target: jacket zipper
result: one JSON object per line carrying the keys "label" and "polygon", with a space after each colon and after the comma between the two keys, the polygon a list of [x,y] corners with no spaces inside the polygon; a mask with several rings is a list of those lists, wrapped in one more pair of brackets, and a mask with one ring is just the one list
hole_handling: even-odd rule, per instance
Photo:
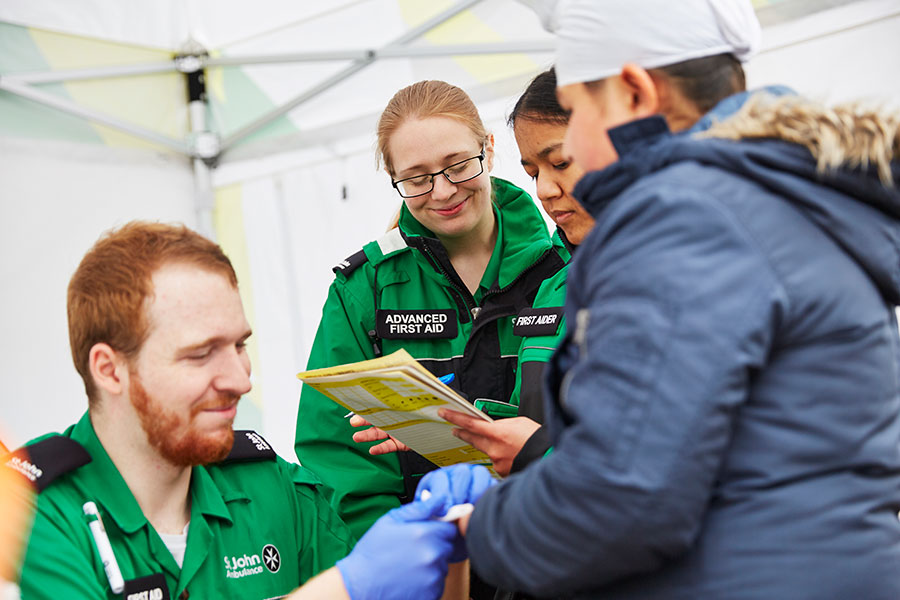
{"label": "jacket zipper", "polygon": [[[538,265],[546,260],[550,253],[555,252],[555,248],[551,247],[534,262],[526,268],[521,271],[508,285],[501,289],[486,292],[482,299],[482,305],[484,305],[489,297],[503,293],[507,291],[514,286],[517,282],[523,278],[533,269]],[[468,344],[473,338],[478,325],[475,325],[466,344],[466,348],[468,348]]]}
{"label": "jacket zipper", "polygon": [[463,302],[465,310],[465,320],[461,321],[468,324],[470,315],[473,319],[477,314],[474,309],[479,308],[475,303],[474,298],[467,290],[463,291],[459,287],[453,280],[448,272],[434,255],[426,243],[422,243],[422,248],[428,256],[432,263],[444,277]]}
{"label": "jacket zipper", "polygon": [[486,292],[482,299],[482,303],[484,304],[485,300],[491,296],[503,293],[511,288],[531,270],[546,259],[549,253],[553,252],[554,248],[552,247],[546,251],[533,263],[523,270],[504,288]]}

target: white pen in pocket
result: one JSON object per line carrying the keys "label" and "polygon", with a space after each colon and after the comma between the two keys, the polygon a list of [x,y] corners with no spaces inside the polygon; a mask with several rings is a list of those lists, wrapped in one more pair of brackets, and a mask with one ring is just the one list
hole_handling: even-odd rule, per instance
{"label": "white pen in pocket", "polygon": [[96,504],[92,500],[83,504],[83,511],[87,519],[90,531],[104,567],[113,594],[121,594],[124,590],[124,580],[116,560]]}
{"label": "white pen in pocket", "polygon": [[[444,516],[436,517],[436,520],[447,522],[451,522],[456,521],[472,512],[474,508],[474,505],[470,503],[465,503],[463,504],[457,504],[450,507]],[[419,498],[424,501],[428,500],[431,496],[430,490],[423,490]]]}

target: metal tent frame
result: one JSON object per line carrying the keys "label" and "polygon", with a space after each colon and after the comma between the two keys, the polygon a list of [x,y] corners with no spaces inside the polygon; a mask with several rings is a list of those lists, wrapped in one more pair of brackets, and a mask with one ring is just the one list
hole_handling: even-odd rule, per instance
{"label": "metal tent frame", "polygon": [[[0,90],[5,91],[167,148],[192,160],[195,187],[195,207],[201,232],[208,237],[215,238],[212,220],[213,198],[211,171],[226,152],[257,131],[381,59],[522,53],[548,53],[553,51],[553,42],[468,44],[411,48],[408,44],[483,0],[462,0],[453,6],[404,33],[382,47],[334,51],[238,56],[211,58],[205,49],[189,42],[189,50],[173,57],[171,61],[104,67],[0,75]],[[221,133],[209,130],[206,120],[205,72],[207,68],[245,65],[337,61],[352,61],[350,65],[314,85],[223,138]],[[187,141],[163,135],[41,90],[38,85],[50,83],[146,75],[179,71],[187,78],[190,131]]]}
{"label": "metal tent frame", "polygon": [[[409,43],[485,0],[459,0],[456,4],[399,36],[382,47],[263,55],[252,55],[211,58],[205,49],[189,41],[186,50],[167,61],[129,65],[11,74],[0,74],[0,91],[4,91],[159,145],[186,157],[192,161],[195,185],[195,207],[201,232],[213,238],[211,171],[224,155],[245,139],[269,124],[376,62],[385,59],[528,53],[543,54],[553,52],[553,41],[447,45],[428,47],[410,47]],[[338,61],[353,61],[348,66],[312,86],[223,138],[219,132],[211,131],[206,123],[207,105],[205,87],[205,75],[208,68],[246,65]],[[144,75],[177,71],[185,75],[189,92],[190,134],[183,140],[166,136],[41,90],[40,84]],[[842,25],[842,29],[851,29],[897,14],[898,8],[894,0],[787,0],[758,10],[763,21],[770,25],[844,5],[854,5],[865,9]],[[769,44],[762,51],[768,52],[835,32],[833,27],[827,31],[805,31]]]}

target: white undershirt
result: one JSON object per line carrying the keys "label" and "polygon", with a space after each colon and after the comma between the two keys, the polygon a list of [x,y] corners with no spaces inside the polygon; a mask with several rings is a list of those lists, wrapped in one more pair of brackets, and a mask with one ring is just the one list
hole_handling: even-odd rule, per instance
{"label": "white undershirt", "polygon": [[174,558],[179,567],[182,568],[186,547],[188,531],[190,523],[187,523],[184,528],[182,534],[169,534],[159,533],[159,536]]}
{"label": "white undershirt", "polygon": [[15,583],[7,581],[0,577],[0,600],[21,600],[19,587]]}

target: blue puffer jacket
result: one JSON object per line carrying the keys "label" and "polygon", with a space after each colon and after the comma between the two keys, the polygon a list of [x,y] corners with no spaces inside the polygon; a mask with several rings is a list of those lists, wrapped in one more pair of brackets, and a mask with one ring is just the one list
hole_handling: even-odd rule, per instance
{"label": "blue puffer jacket", "polygon": [[[804,147],[769,138],[737,141],[671,136],[658,116],[609,131],[621,160],[581,180],[575,193],[598,221],[570,267],[566,317],[571,332],[552,359],[547,378],[547,421],[555,453],[485,493],[469,523],[468,546],[475,569],[490,582],[533,594],[612,599],[893,600],[900,598],[900,342],[894,308],[900,301],[900,190],[881,183],[876,174],[845,169],[818,176],[814,159]],[[895,140],[892,174],[900,182]]]}

